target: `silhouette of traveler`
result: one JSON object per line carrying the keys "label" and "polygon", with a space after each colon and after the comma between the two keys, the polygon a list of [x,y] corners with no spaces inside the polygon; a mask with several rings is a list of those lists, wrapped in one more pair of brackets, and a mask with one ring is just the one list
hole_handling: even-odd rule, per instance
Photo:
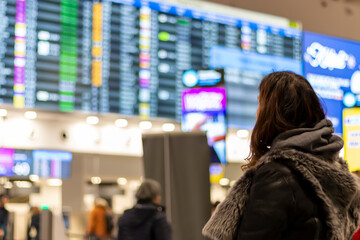
{"label": "silhouette of traveler", "polygon": [[9,213],[7,209],[6,210],[5,205],[8,201],[8,196],[4,194],[0,194],[0,240],[2,240],[6,238],[7,234],[8,221],[9,217]]}
{"label": "silhouette of traveler", "polygon": [[89,215],[87,230],[87,234],[88,234],[90,239],[102,240],[106,240],[110,239],[110,232],[108,231],[107,222],[107,210],[108,204],[106,200],[102,198],[97,198],[95,201],[95,205]]}
{"label": "silhouette of traveler", "polygon": [[281,240],[307,240],[311,239],[326,240],[350,240],[359,225],[360,209],[360,191],[355,178],[349,171],[346,162],[338,156],[343,146],[343,141],[340,137],[333,134],[334,130],[331,121],[327,120],[318,98],[308,81],[302,76],[289,72],[274,72],[264,77],[260,84],[258,102],[257,119],[251,137],[249,162],[245,167],[246,171],[242,177],[234,184],[225,200],[221,202],[208,222],[203,229],[203,234],[211,239],[222,240]]}
{"label": "silhouette of traveler", "polygon": [[28,234],[27,239],[30,240],[39,240],[40,238],[40,214],[41,212],[39,207],[31,207],[30,210],[30,218],[31,216],[30,223],[28,229]]}
{"label": "silhouette of traveler", "polygon": [[126,211],[124,213],[119,219],[118,224],[118,240],[172,240],[171,226],[167,220],[162,206],[160,206],[161,200],[161,186],[156,180],[147,179],[140,186],[136,193],[137,203],[133,208]]}

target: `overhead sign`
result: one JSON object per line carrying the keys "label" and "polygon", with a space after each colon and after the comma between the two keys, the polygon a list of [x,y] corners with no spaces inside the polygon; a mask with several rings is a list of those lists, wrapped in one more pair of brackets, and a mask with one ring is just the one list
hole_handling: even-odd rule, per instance
{"label": "overhead sign", "polygon": [[188,88],[197,87],[212,87],[222,85],[224,84],[224,70],[222,69],[209,69],[205,70],[188,70],[183,73],[182,80],[184,86]]}
{"label": "overhead sign", "polygon": [[304,74],[319,96],[322,100],[323,106],[328,118],[332,120],[336,133],[342,133],[342,111],[344,107],[360,106],[360,43],[338,38],[312,33],[304,32],[303,48]]}

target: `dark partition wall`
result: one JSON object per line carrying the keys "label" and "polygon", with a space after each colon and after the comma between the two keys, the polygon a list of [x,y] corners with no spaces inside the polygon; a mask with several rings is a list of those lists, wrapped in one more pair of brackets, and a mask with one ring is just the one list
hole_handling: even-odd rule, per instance
{"label": "dark partition wall", "polygon": [[160,182],[163,188],[163,201],[166,206],[167,215],[172,226],[173,230],[174,240],[183,240],[187,239],[192,240],[205,239],[201,234],[201,230],[210,216],[211,207],[210,200],[210,190],[209,173],[210,153],[206,135],[202,133],[173,133],[175,134],[149,135],[143,136],[144,159],[145,177],[154,179]]}

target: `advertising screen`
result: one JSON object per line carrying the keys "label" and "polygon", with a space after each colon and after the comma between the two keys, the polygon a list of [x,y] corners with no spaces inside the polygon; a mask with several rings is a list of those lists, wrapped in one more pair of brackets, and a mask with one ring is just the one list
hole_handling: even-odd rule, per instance
{"label": "advertising screen", "polygon": [[182,106],[183,110],[182,125],[182,131],[199,131],[197,130],[207,131],[208,143],[211,148],[212,162],[226,164],[226,156],[225,139],[227,130],[226,117],[226,93],[225,88],[217,87],[210,87],[208,88],[184,89],[182,96]]}
{"label": "advertising screen", "polygon": [[353,109],[344,109],[343,114],[344,121],[343,122],[343,129],[344,147],[345,159],[348,163],[350,171],[356,171],[360,170],[360,157],[359,159],[360,153],[360,108],[355,108]]}
{"label": "advertising screen", "polygon": [[14,165],[13,170],[14,176],[28,176],[32,174],[33,172],[32,152],[31,150],[23,150],[15,149],[14,158]]}
{"label": "advertising screen", "polygon": [[[321,99],[328,118],[332,121],[335,128],[335,132],[341,134],[342,132],[342,112],[344,107],[343,98],[347,93],[360,94],[360,43],[338,38],[318,34],[309,32],[304,32],[303,48],[304,70],[304,75],[311,84]],[[356,99],[352,105],[360,104],[360,100],[356,104]]]}
{"label": "advertising screen", "polygon": [[13,175],[14,159],[14,155],[15,151],[14,149],[6,148],[0,148],[0,176],[11,176]]}
{"label": "advertising screen", "polygon": [[208,87],[213,86],[213,87],[221,85],[222,87],[224,84],[224,69],[203,69],[195,70],[191,69],[184,72],[182,76],[182,81],[183,85],[187,88],[200,87]]}
{"label": "advertising screen", "polygon": [[[182,90],[181,77],[183,71],[187,69],[204,69],[210,67],[210,47],[218,46],[232,49],[236,52],[242,49],[252,53],[265,54],[272,56],[299,60],[301,56],[301,30],[289,26],[289,20],[257,13],[247,13],[244,19],[235,16],[245,16],[245,14],[226,14],[205,10],[210,3],[203,4],[199,1],[191,7],[176,4],[153,1],[127,0],[82,0],[0,0],[0,104],[12,104],[19,108],[27,107],[63,111],[112,112],[127,115],[140,115],[144,117],[158,117],[181,120],[181,94]],[[229,86],[232,91],[251,90],[263,73],[241,71],[231,73]],[[251,96],[250,106],[238,107],[236,93],[229,92],[231,101],[237,103],[230,106],[230,115],[234,122],[242,122],[255,112]],[[215,50],[217,55],[228,56],[223,50]],[[247,95],[241,96],[246,99]]]}
{"label": "advertising screen", "polygon": [[0,176],[29,176],[32,172],[32,160],[31,151],[27,150],[22,150],[6,148],[0,148]]}

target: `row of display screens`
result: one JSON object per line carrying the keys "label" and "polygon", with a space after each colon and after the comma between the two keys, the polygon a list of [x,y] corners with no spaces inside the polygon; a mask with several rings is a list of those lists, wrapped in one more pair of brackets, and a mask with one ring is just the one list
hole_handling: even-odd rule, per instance
{"label": "row of display screens", "polygon": [[[360,107],[360,42],[357,42],[309,32],[304,32],[302,44],[303,49],[302,68],[296,70],[296,64],[288,60],[277,63],[273,56],[269,56],[268,63],[254,60],[252,64],[251,56],[240,52],[236,57],[235,51],[226,50],[229,52],[215,55],[213,67],[221,67],[227,69],[238,69],[242,71],[251,71],[255,73],[261,69],[268,66],[268,70],[262,71],[269,73],[276,70],[288,70],[305,76],[312,86],[320,98],[327,116],[333,123],[336,133],[343,134],[343,108]],[[247,108],[246,101],[235,105],[230,96],[228,104],[229,125],[236,128],[242,128],[251,129],[255,121],[255,107],[254,104],[252,110],[253,118],[250,125],[245,121],[234,119],[233,112],[240,111],[240,107]],[[246,97],[245,91],[249,88],[233,89],[234,84],[229,81],[234,79],[225,78],[227,89],[229,94],[242,94]],[[245,55],[246,63],[239,62],[241,54]],[[238,81],[245,81],[248,77],[238,78]],[[255,63],[262,66],[256,66]]]}
{"label": "row of display screens", "polygon": [[23,150],[7,148],[0,148],[0,176],[17,177],[27,177],[31,175],[36,175],[42,178],[69,178],[71,174],[72,153],[64,151],[42,150]]}
{"label": "row of display screens", "polygon": [[273,71],[289,70],[305,76],[322,99],[328,116],[333,122],[336,133],[342,133],[342,111],[344,107],[360,106],[360,43],[302,31],[293,27],[275,26],[270,23],[251,22],[246,20],[197,9],[151,1],[120,0],[116,1],[85,1],[81,4],[74,0],[35,0],[31,1],[15,0],[2,0],[4,7],[0,11],[0,103],[13,104],[17,107],[37,107],[51,110],[70,111],[80,110],[99,112],[114,112],[127,115],[140,115],[144,117],[162,117],[182,120],[181,94],[183,87],[180,83],[183,71],[190,69],[225,68],[225,88],[227,92],[227,120],[229,127],[250,129],[254,126],[257,106],[258,84],[265,75]]}
{"label": "row of display screens", "polygon": [[[301,72],[301,30],[295,27],[276,25],[277,17],[271,22],[257,22],[195,8],[154,1],[122,0],[113,1],[107,0],[101,1],[89,0],[80,2],[73,0],[34,0],[30,1],[16,0],[3,0],[0,15],[0,103],[13,104],[17,107],[43,108],[51,110],[70,111],[78,110],[100,112],[114,112],[126,115],[140,115],[144,117],[156,117],[181,119],[181,73],[189,69],[202,69],[216,67],[218,57],[226,59],[232,57],[238,60],[234,64],[245,64],[247,69],[240,69],[239,73],[232,72],[230,78],[238,80],[230,81],[239,88],[248,88],[256,92],[257,84],[262,75],[274,69],[290,69],[297,72]],[[256,109],[256,99],[251,99],[250,109],[239,114],[236,111],[230,121],[251,125],[254,105]],[[229,93],[229,103],[240,104],[244,101]],[[229,54],[229,49],[234,51],[235,55]],[[246,76],[250,81],[242,81]]]}

